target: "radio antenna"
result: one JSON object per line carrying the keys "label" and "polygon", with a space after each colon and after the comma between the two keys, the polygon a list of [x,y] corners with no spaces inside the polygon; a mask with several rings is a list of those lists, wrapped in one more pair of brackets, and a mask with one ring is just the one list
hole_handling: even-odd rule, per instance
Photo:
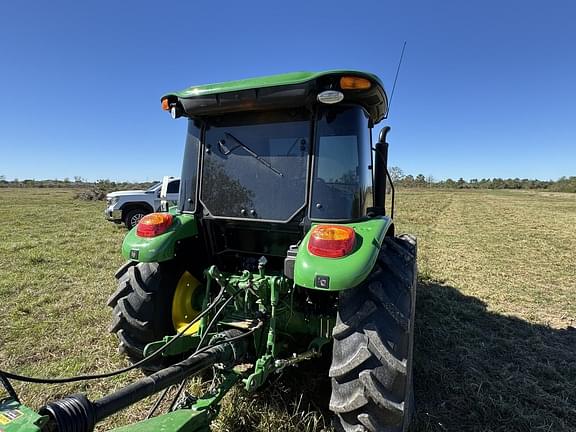
{"label": "radio antenna", "polygon": [[385,118],[389,118],[388,117],[394,94],[400,69],[402,63],[405,50],[406,46],[406,41],[404,41],[404,42],[396,72],[394,81],[393,86],[390,97],[390,100],[388,104],[388,110],[387,110]]}

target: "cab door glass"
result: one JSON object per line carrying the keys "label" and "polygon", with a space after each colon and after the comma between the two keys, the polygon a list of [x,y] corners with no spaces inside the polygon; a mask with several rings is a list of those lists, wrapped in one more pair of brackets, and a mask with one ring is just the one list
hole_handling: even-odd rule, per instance
{"label": "cab door glass", "polygon": [[366,200],[372,184],[372,178],[370,169],[371,159],[367,118],[363,111],[360,107],[343,107],[322,113],[318,122],[315,161],[315,168],[312,195],[311,216],[314,219],[347,220],[363,216]]}
{"label": "cab door glass", "polygon": [[196,210],[196,190],[200,143],[200,124],[191,119],[188,124],[188,129],[185,147],[183,163],[180,181],[169,184],[167,193],[170,194],[172,184],[177,183],[176,192],[175,199],[179,199],[179,207],[181,211],[186,211],[190,212]]}

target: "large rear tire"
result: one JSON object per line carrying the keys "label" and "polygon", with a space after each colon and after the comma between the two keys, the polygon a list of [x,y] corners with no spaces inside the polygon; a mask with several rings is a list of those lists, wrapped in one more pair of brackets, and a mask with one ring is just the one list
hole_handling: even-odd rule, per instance
{"label": "large rear tire", "polygon": [[[144,348],[148,343],[161,340],[164,336],[176,334],[173,319],[173,303],[177,286],[187,272],[183,265],[175,261],[159,263],[126,263],[116,274],[118,288],[108,301],[108,305],[113,308],[113,316],[109,331],[117,336],[119,341],[119,351],[127,356],[131,362],[136,363],[144,358]],[[145,364],[142,368],[145,372],[157,371],[175,361],[167,357],[159,356]]]}
{"label": "large rear tire", "polygon": [[413,411],[412,360],[415,301],[417,276],[416,261],[416,242],[414,238],[406,235],[398,237],[386,237],[376,265],[368,279],[358,287],[340,292],[338,314],[334,332],[333,358],[329,374],[332,381],[332,392],[329,409],[336,413],[335,426],[338,431],[355,432],[408,431]]}

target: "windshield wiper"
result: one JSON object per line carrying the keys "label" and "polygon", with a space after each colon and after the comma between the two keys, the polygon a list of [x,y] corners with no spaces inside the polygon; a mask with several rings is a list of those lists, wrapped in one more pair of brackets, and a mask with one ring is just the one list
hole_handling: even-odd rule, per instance
{"label": "windshield wiper", "polygon": [[266,161],[260,156],[243,143],[237,138],[231,134],[225,131],[226,136],[234,140],[238,145],[232,148],[233,149],[229,149],[223,144],[225,144],[223,140],[218,140],[218,145],[219,149],[224,156],[228,155],[232,152],[239,147],[243,148],[247,153],[276,174],[282,177],[284,176],[281,172],[274,168],[270,163]]}

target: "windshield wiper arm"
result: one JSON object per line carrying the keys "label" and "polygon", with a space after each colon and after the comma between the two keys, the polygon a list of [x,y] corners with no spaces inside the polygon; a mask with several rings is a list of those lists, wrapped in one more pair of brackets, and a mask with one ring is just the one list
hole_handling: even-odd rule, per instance
{"label": "windshield wiper arm", "polygon": [[223,146],[226,151],[222,152],[225,155],[229,155],[235,148],[242,147],[249,154],[258,161],[276,174],[282,177],[285,176],[281,172],[274,168],[270,163],[266,161],[260,156],[243,143],[237,138],[233,135],[225,131],[226,136],[234,140],[238,145],[230,150],[226,149],[222,140],[218,141],[218,144],[221,151]]}

